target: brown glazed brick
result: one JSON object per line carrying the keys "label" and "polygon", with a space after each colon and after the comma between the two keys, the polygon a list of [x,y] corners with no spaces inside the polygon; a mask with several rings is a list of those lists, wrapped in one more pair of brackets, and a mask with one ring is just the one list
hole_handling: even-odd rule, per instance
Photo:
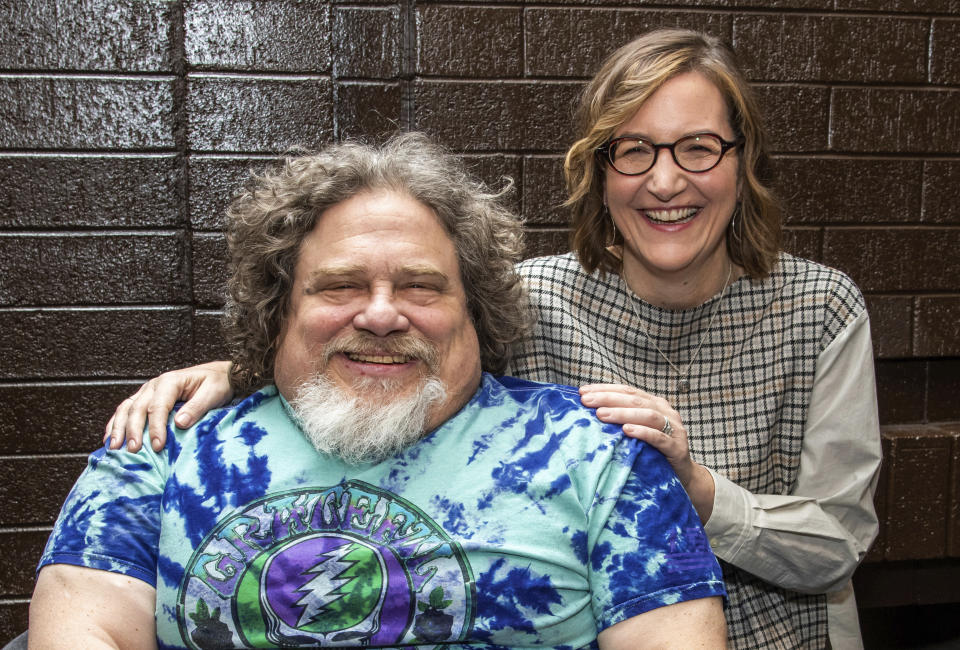
{"label": "brown glazed brick", "polygon": [[234,195],[239,191],[253,172],[260,173],[277,159],[270,157],[259,158],[241,157],[228,157],[195,155],[189,158],[189,171],[190,187],[188,211],[193,229],[207,231],[222,231],[225,227],[225,212]]}
{"label": "brown glazed brick", "polygon": [[941,228],[910,229],[906,228],[870,229],[851,229],[826,229],[824,244],[824,262],[829,265],[847,272],[865,292],[914,291],[955,291],[960,273],[960,257],[955,252],[960,249],[960,230]]}
{"label": "brown glazed brick", "polygon": [[960,186],[960,162],[952,161],[924,161],[923,172],[921,221],[929,223],[952,224],[960,224],[960,204],[956,200],[956,188]]}
{"label": "brown glazed brick", "polygon": [[189,77],[187,105],[188,121],[187,129],[189,145],[193,150],[230,152],[239,151],[278,153],[294,145],[313,146],[329,138],[333,131],[332,87],[329,78],[283,79],[246,77],[240,78],[209,75],[198,75]]}
{"label": "brown glazed brick", "polygon": [[880,296],[867,294],[865,298],[870,319],[874,353],[878,359],[897,359],[911,356],[912,345],[913,299],[907,296]]}
{"label": "brown glazed brick", "polygon": [[428,5],[417,7],[417,73],[425,75],[476,77],[516,77],[523,74],[523,46],[521,8],[444,6]]}
{"label": "brown glazed brick", "polygon": [[[948,496],[949,519],[950,525],[947,534],[948,553],[950,557],[960,558],[960,479],[960,430],[960,421],[955,421],[949,427],[943,424],[944,429],[949,429],[953,435],[953,452],[951,461],[953,478],[950,492]],[[958,591],[955,585],[953,590]]]}
{"label": "brown glazed brick", "polygon": [[522,162],[520,156],[501,154],[491,154],[469,155],[460,156],[467,171],[486,184],[491,191],[498,192],[508,190],[502,199],[503,204],[515,214],[520,217],[521,203],[521,195],[520,191],[525,185]]}
{"label": "brown glazed brick", "polygon": [[105,425],[120,402],[138,389],[140,382],[71,382],[56,383],[0,385],[0,397],[7,406],[0,420],[0,455],[73,452],[86,454],[100,446]]}
{"label": "brown glazed brick", "polygon": [[0,525],[9,526],[43,525],[52,524],[72,486],[86,465],[87,454],[71,456],[51,456],[11,457],[3,460],[4,480],[0,481],[0,498],[5,506],[0,512]]}
{"label": "brown glazed brick", "polygon": [[184,361],[190,358],[191,336],[190,313],[188,308],[161,307],[157,308],[74,309],[16,309],[0,310],[0,349],[6,350],[4,363],[0,367],[0,379],[66,378],[131,376],[150,377],[170,368],[185,365]]}
{"label": "brown glazed brick", "polygon": [[29,603],[21,601],[11,600],[13,601],[0,601],[0,643],[5,644],[23,632],[27,630],[28,624],[28,611]]}
{"label": "brown glazed brick", "polygon": [[94,71],[154,72],[170,70],[170,27],[176,5],[166,0],[33,0],[29,2],[0,2],[0,68],[28,70],[47,70],[60,69]]}
{"label": "brown glazed brick", "polygon": [[221,329],[222,313],[218,312],[197,310],[194,315],[194,353],[191,363],[201,363],[219,359],[226,359],[230,357]]}
{"label": "brown glazed brick", "polygon": [[937,19],[933,21],[930,69],[930,81],[935,84],[952,85],[960,85],[960,20],[949,20]]}
{"label": "brown glazed brick", "polygon": [[779,15],[759,14],[734,17],[733,25],[734,45],[740,56],[749,79],[781,81],[831,81],[920,83],[926,81],[926,55],[929,20],[865,16],[849,17],[784,14]]}
{"label": "brown glazed brick", "polygon": [[314,0],[304,2],[286,1],[265,2],[226,0],[195,0],[184,4],[185,48],[187,63],[195,69],[223,69],[253,71],[299,72],[329,72],[331,64],[330,23],[330,10],[327,3]]}
{"label": "brown glazed brick", "polygon": [[183,236],[176,233],[104,234],[98,233],[22,234],[0,235],[0,266],[5,280],[0,286],[0,304],[14,306],[23,305],[108,304],[185,302],[189,299]]}
{"label": "brown glazed brick", "polygon": [[[519,82],[455,82],[421,81],[416,83],[416,128],[427,131],[447,146],[470,151],[494,151],[507,149],[544,150],[562,151],[567,146],[575,101],[579,90],[579,84],[556,82],[527,83]],[[461,116],[470,116],[467,122]]]}
{"label": "brown glazed brick", "polygon": [[818,229],[789,227],[784,229],[784,233],[783,250],[795,256],[815,261],[821,261],[822,255],[822,232]]}
{"label": "brown glazed brick", "polygon": [[827,148],[827,132],[829,120],[829,95],[827,89],[807,86],[785,85],[760,85],[754,87],[771,139],[772,150],[786,152],[801,152],[821,150]]}
{"label": "brown glazed brick", "polygon": [[956,154],[956,137],[960,129],[960,90],[906,90],[882,88],[837,88],[832,91],[833,118],[831,123],[832,149],[842,151]]}
{"label": "brown glazed brick", "polygon": [[934,428],[919,426],[886,427],[884,434],[891,438],[890,454],[885,459],[888,464],[886,546],[885,561],[896,561],[944,557],[946,552],[946,535],[951,472],[952,440],[950,436]]}
{"label": "brown glazed brick", "polygon": [[836,0],[836,10],[870,10],[890,12],[929,13],[955,13],[960,12],[960,0]]}
{"label": "brown glazed brick", "polygon": [[877,385],[877,398],[881,425],[916,423],[924,421],[925,417],[927,374],[927,362],[923,360],[881,360],[876,363]]}
{"label": "brown glazed brick", "polygon": [[565,229],[528,229],[526,233],[525,251],[523,255],[524,259],[542,256],[560,254],[570,252],[569,237],[569,231]]}
{"label": "brown glazed brick", "polygon": [[126,227],[171,227],[179,224],[178,202],[181,198],[179,160],[173,155],[147,156],[117,156],[8,155],[0,157],[0,228]]}
{"label": "brown glazed brick", "polygon": [[[885,459],[890,458],[891,441],[883,432],[883,427],[881,427],[881,444],[883,461],[881,463],[876,490],[874,494],[874,503],[879,528],[877,537],[868,550],[863,560],[864,563],[881,562],[886,554],[887,542],[887,496],[889,492],[889,466]],[[859,586],[855,590],[859,594]]]}
{"label": "brown glazed brick", "polygon": [[[679,7],[701,8],[708,7],[771,9],[833,9],[833,0],[712,0],[708,3],[703,0],[671,0],[667,3],[647,0],[645,4],[655,4],[660,5],[667,4]],[[579,2],[579,0],[562,0],[566,2]],[[604,0],[590,0],[587,4]]]}
{"label": "brown glazed brick", "polygon": [[899,160],[816,158],[781,158],[776,161],[779,192],[786,208],[787,220],[790,224],[848,224],[917,223],[920,213],[923,163],[919,161]]}
{"label": "brown glazed brick", "polygon": [[523,216],[525,224],[567,227],[570,221],[569,210],[561,206],[567,197],[562,169],[564,161],[559,156],[525,156],[523,160],[524,169],[523,202]]}
{"label": "brown glazed brick", "polygon": [[556,76],[589,77],[597,71],[604,59],[618,48],[647,31],[663,27],[681,27],[706,32],[727,40],[731,32],[731,21],[728,15],[711,12],[687,12],[626,9],[566,8],[539,8],[531,7],[524,12],[524,32],[526,40],[525,74],[533,76]]}
{"label": "brown glazed brick", "polygon": [[[955,296],[935,297],[922,296],[917,298],[916,307],[916,317],[914,331],[914,355],[924,357],[960,356],[960,297]],[[953,279],[958,276],[954,272]]]}
{"label": "brown glazed brick", "polygon": [[156,79],[72,78],[7,77],[0,80],[0,147],[36,149],[169,149],[174,146],[173,101],[173,80]]}
{"label": "brown glazed brick", "polygon": [[[355,138],[376,138],[401,130],[401,103],[402,93],[400,83],[358,83],[338,83],[335,88],[336,98],[336,112],[338,139]],[[316,141],[312,147],[319,148],[324,142]]]}
{"label": "brown glazed brick", "polygon": [[227,263],[227,248],[225,235],[217,233],[195,233],[192,240],[192,255],[193,267],[192,271],[194,299],[196,306],[208,308],[217,308],[223,305],[226,294],[226,285],[228,276]]}
{"label": "brown glazed brick", "polygon": [[334,74],[341,78],[395,78],[401,73],[404,54],[402,49],[403,25],[398,4],[393,6],[372,8],[338,7],[334,10]]}
{"label": "brown glazed brick", "polygon": [[[945,421],[960,421],[960,366],[960,359],[933,359],[928,362],[929,366],[929,375],[927,416],[930,421],[938,422]],[[960,478],[960,474],[956,475]]]}
{"label": "brown glazed brick", "polygon": [[49,535],[47,531],[31,531],[0,531],[0,542],[4,549],[4,562],[0,562],[0,592],[5,596],[29,597],[32,593],[34,586],[34,574]]}

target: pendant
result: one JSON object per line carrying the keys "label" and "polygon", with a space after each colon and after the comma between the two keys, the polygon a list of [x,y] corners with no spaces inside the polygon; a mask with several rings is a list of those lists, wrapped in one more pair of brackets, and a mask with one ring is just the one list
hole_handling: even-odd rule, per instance
{"label": "pendant", "polygon": [[677,388],[678,392],[683,393],[688,393],[691,387],[690,383],[688,379],[684,377],[678,379]]}

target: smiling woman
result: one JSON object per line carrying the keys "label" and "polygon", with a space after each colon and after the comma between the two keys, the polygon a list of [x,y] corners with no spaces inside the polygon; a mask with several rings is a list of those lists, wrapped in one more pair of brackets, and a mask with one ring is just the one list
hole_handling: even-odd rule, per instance
{"label": "smiling woman", "polygon": [[[723,143],[734,139],[735,135],[728,117],[727,105],[718,88],[699,72],[690,71],[669,79],[644,103],[630,119],[615,130],[612,143],[626,136],[652,142],[680,142],[680,155],[704,168],[692,171],[680,166],[674,144],[667,145],[673,156],[658,156],[660,148],[653,148],[648,167],[640,173],[624,173],[616,163],[619,146],[613,149],[604,174],[604,203],[615,226],[622,235],[621,272],[631,288],[654,304],[671,307],[695,306],[718,292],[732,265],[724,240],[739,194],[739,164],[734,151],[723,157]],[[738,267],[729,279],[736,279],[744,272]]]}
{"label": "smiling woman", "polygon": [[623,424],[625,432],[657,446],[673,464],[704,524],[714,550],[723,563],[729,598],[726,609],[730,646],[737,648],[823,648],[861,648],[850,577],[878,531],[872,499],[881,454],[868,320],[861,292],[842,273],[780,252],[780,207],[770,188],[770,160],[757,103],[731,49],[715,38],[684,30],[661,30],[643,36],[613,53],[584,91],[577,119],[577,139],[566,155],[565,171],[573,220],[573,255],[526,261],[520,267],[539,317],[533,335],[512,361],[510,371],[521,376],[564,383],[602,382],[581,387],[581,397],[605,421]]}

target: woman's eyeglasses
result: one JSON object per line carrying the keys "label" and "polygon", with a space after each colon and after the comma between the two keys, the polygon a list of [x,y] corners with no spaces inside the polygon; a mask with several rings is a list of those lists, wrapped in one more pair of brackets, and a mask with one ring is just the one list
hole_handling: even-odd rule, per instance
{"label": "woman's eyeglasses", "polygon": [[720,136],[713,133],[702,133],[684,137],[672,143],[657,144],[634,136],[624,136],[611,139],[596,149],[597,155],[608,162],[615,171],[625,175],[640,175],[650,170],[655,164],[661,148],[669,150],[674,161],[681,168],[689,172],[698,173],[709,171],[718,165],[726,152],[741,145],[744,138],[738,138],[732,142],[723,140]]}

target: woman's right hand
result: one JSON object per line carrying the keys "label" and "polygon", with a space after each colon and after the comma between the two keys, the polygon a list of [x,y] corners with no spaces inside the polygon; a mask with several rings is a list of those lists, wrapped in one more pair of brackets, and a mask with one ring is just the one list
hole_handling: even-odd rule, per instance
{"label": "woman's right hand", "polygon": [[645,441],[661,452],[672,466],[704,524],[708,521],[712,514],[715,495],[715,485],[711,472],[691,458],[687,431],[680,415],[667,400],[631,386],[615,384],[588,384],[580,387],[581,400],[585,406],[596,409],[596,415],[601,421],[622,425],[625,435]]}
{"label": "woman's right hand", "polygon": [[224,405],[234,396],[229,381],[230,361],[217,361],[165,373],[144,383],[135,394],[124,400],[117,408],[105,428],[104,443],[109,443],[109,449],[119,449],[125,438],[128,451],[135,452],[141,448],[144,425],[148,423],[151,446],[157,452],[165,446],[168,415],[177,401],[187,400],[173,419],[177,427],[184,428],[191,426],[210,409]]}

